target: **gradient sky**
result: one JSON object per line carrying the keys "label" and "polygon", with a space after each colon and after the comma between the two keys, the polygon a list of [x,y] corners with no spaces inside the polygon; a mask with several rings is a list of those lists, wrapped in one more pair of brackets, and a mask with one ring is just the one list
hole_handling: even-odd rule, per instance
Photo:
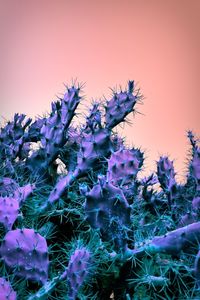
{"label": "gradient sky", "polygon": [[0,0],[0,122],[3,122],[3,118],[10,119],[15,112],[24,113],[32,117],[42,114],[50,110],[50,103],[64,92],[63,83],[70,84],[76,77],[78,82],[86,82],[83,93],[86,97],[84,104],[90,103],[92,99],[109,98],[111,92],[109,87],[125,87],[128,80],[134,80],[144,96],[143,105],[138,105],[137,109],[141,114],[129,118],[133,123],[132,127],[126,124],[123,129],[119,128],[119,132],[126,136],[127,143],[145,150],[146,162],[146,174],[155,169],[155,161],[159,159],[159,155],[169,154],[170,159],[175,159],[175,166],[181,181],[186,169],[186,159],[190,148],[186,136],[186,130],[191,129],[199,137],[200,129],[199,123],[200,105],[199,97],[200,75],[200,0],[194,0],[112,0],[91,1],[37,0]]}

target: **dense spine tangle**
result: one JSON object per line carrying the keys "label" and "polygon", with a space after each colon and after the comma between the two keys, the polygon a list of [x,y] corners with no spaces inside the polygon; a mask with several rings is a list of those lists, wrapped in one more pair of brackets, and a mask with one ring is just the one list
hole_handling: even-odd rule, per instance
{"label": "dense spine tangle", "polygon": [[193,211],[198,212],[196,213],[200,213],[200,197],[194,197],[192,201],[192,207]]}
{"label": "dense spine tangle", "polygon": [[196,212],[188,211],[185,215],[181,216],[180,220],[177,227],[182,227],[193,223],[198,221],[198,216]]}
{"label": "dense spine tangle", "polygon": [[9,231],[5,236],[2,244],[0,248],[0,254],[3,260],[8,267],[12,268],[15,274],[21,277],[44,284],[48,277],[48,268],[49,264],[48,251],[47,244],[45,238],[38,233],[32,229],[28,229],[17,229]]}
{"label": "dense spine tangle", "polygon": [[196,282],[197,287],[200,289],[200,250],[199,250],[195,258],[194,267],[194,274]]}

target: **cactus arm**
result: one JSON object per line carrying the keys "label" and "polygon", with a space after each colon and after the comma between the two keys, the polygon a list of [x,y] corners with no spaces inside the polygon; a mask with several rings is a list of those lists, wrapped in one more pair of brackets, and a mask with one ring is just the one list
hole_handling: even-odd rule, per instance
{"label": "cactus arm", "polygon": [[[200,241],[200,222],[196,222],[187,226],[174,230],[162,236],[157,236],[143,246],[137,249],[132,250],[132,254],[137,256],[141,256],[142,255],[146,252],[151,254],[162,253],[173,255],[179,255],[182,250],[186,250],[188,246],[189,247],[193,247],[197,245]],[[131,253],[130,249],[127,253],[129,256]]]}

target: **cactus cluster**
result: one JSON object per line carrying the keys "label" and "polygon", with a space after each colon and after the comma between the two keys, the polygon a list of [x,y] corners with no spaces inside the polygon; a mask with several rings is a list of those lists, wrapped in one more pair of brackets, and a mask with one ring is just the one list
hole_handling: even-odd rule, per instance
{"label": "cactus cluster", "polygon": [[129,148],[115,130],[117,125],[127,121],[128,114],[136,111],[135,106],[141,102],[142,96],[135,86],[134,81],[128,81],[127,89],[113,90],[111,98],[103,102],[93,101],[83,125],[76,125],[74,121],[78,106],[83,100],[81,94],[83,85],[74,83],[66,88],[65,95],[52,103],[50,114],[33,120],[22,114],[15,114],[13,120],[6,123],[0,130],[0,299],[20,300],[67,299],[71,300],[94,299],[136,300],[171,299],[200,299],[200,150],[199,141],[190,130],[188,136],[191,148],[185,183],[177,183],[173,162],[168,156],[161,156],[157,162],[157,170],[147,177],[139,178],[138,173],[142,170],[145,157],[143,151],[138,147]]}

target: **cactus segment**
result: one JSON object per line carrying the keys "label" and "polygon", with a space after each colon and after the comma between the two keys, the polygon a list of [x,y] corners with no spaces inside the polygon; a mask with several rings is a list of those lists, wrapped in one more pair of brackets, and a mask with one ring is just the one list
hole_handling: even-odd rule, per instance
{"label": "cactus segment", "polygon": [[134,81],[129,81],[128,84],[128,88],[126,91],[122,91],[119,93],[114,93],[114,95],[112,99],[108,101],[106,106],[105,107],[106,114],[105,112],[106,127],[109,129],[112,129],[120,123],[125,120],[125,118],[129,113],[134,111],[134,107],[138,100],[140,98],[138,94],[134,95],[133,96],[134,88]]}
{"label": "cactus segment", "polygon": [[13,289],[9,281],[8,281],[4,278],[0,277],[0,299],[3,300],[15,300],[17,299],[17,295],[15,291]]}
{"label": "cactus segment", "polygon": [[93,228],[97,228],[100,229],[101,235],[103,240],[108,241],[113,241],[115,249],[118,251],[125,251],[127,244],[127,236],[126,234],[127,228],[130,223],[130,213],[131,209],[121,189],[112,185],[112,184],[106,181],[105,177],[99,177],[99,183],[95,185],[90,191],[86,193],[85,212],[87,220]]}
{"label": "cactus segment", "polygon": [[44,284],[48,278],[48,265],[49,267],[48,249],[46,239],[32,229],[24,229],[17,229],[8,231],[4,238],[3,242],[0,248],[0,254],[3,260],[8,267],[12,268],[15,274],[21,277]]}

